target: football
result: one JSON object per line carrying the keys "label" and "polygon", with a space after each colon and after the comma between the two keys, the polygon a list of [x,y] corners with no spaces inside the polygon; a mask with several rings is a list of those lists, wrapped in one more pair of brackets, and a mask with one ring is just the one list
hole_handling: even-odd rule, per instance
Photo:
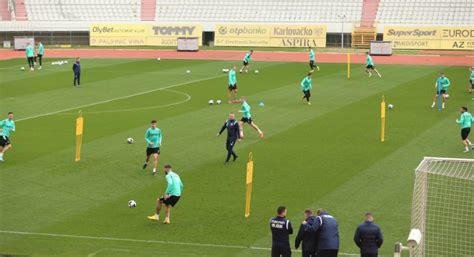
{"label": "football", "polygon": [[129,202],[128,200],[128,204],[129,208],[135,208],[137,204],[136,203],[134,200],[130,200]]}
{"label": "football", "polygon": [[189,73],[187,74],[191,73],[191,70],[187,70],[186,73]]}
{"label": "football", "polygon": [[392,104],[388,104],[387,108],[388,106],[388,109],[393,109],[394,107],[394,105]]}
{"label": "football", "polygon": [[219,106],[222,102],[221,100],[216,100],[216,102]]}
{"label": "football", "polygon": [[259,70],[255,70],[255,73],[259,73]]}
{"label": "football", "polygon": [[134,143],[134,139],[132,138],[128,138],[127,141],[128,144],[133,144]]}
{"label": "football", "polygon": [[214,104],[214,100],[209,100],[208,103],[209,105],[213,105]]}
{"label": "football", "polygon": [[25,69],[25,67],[21,67],[21,70],[24,71]]}

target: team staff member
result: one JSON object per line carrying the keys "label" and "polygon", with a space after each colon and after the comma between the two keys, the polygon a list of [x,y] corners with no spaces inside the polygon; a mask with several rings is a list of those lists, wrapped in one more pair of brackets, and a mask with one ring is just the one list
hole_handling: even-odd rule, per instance
{"label": "team staff member", "polygon": [[436,80],[435,87],[437,91],[436,92],[431,108],[434,108],[436,104],[438,97],[442,97],[442,107],[444,110],[447,97],[447,92],[448,88],[450,85],[450,80],[446,77],[444,73],[440,73],[440,77]]}
{"label": "team staff member", "polygon": [[77,57],[75,63],[73,65],[72,69],[74,73],[74,83],[73,81],[74,86],[80,86],[80,80],[81,70],[80,59],[81,58]]}
{"label": "team staff member", "polygon": [[160,154],[160,148],[162,144],[162,134],[161,130],[157,127],[157,121],[152,119],[151,123],[151,127],[147,129],[146,133],[145,134],[145,139],[147,143],[146,154],[146,159],[142,169],[146,169],[148,165],[149,160],[151,156],[152,154],[154,159],[153,162],[153,168],[152,175],[156,175],[157,168],[159,156]]}
{"label": "team staff member", "polygon": [[30,70],[30,71],[34,71],[34,46],[29,43],[27,43],[27,45],[25,49],[27,59]]}
{"label": "team staff member", "polygon": [[271,257],[291,257],[291,249],[289,241],[289,235],[293,233],[293,229],[290,220],[286,219],[287,211],[286,207],[280,206],[277,210],[277,216],[270,220],[270,227],[272,234],[272,242]]}
{"label": "team staff member", "polygon": [[227,136],[226,145],[227,155],[225,163],[227,164],[232,156],[233,157],[233,161],[235,161],[238,157],[233,150],[233,148],[236,142],[241,140],[240,139],[240,128],[239,123],[235,120],[235,116],[234,112],[229,114],[229,119],[225,121],[225,122],[221,129],[217,135],[218,137],[222,134],[225,129],[227,129]]}
{"label": "team staff member", "polygon": [[165,219],[163,223],[166,224],[170,224],[170,217],[171,207],[175,206],[179,200],[183,191],[183,184],[178,174],[172,171],[171,166],[168,164],[164,166],[164,170],[167,186],[165,194],[157,199],[156,206],[156,211],[154,215],[148,216],[148,219],[156,221],[159,221],[159,217],[162,205],[165,205],[165,211],[166,215]]}
{"label": "team staff member", "polygon": [[13,112],[9,112],[8,115],[7,119],[0,121],[0,161],[4,161],[3,157],[5,152],[9,150],[11,148],[10,135],[11,132],[15,132],[16,128],[14,120],[13,121],[14,116]]}
{"label": "team staff member", "polygon": [[365,222],[357,227],[354,237],[354,241],[356,245],[360,248],[361,257],[378,257],[378,249],[382,246],[383,242],[383,235],[381,230],[379,226],[373,222],[374,219],[372,213],[365,213]]}
{"label": "team staff member", "polygon": [[303,95],[302,99],[307,99],[307,104],[310,105],[311,105],[310,99],[311,95],[312,83],[312,74],[311,72],[300,82],[301,90],[303,91]]}
{"label": "team staff member", "polygon": [[470,140],[468,139],[470,132],[472,124],[474,120],[473,116],[468,112],[468,108],[466,107],[461,107],[460,112],[461,110],[461,114],[460,119],[456,120],[457,123],[460,124],[461,128],[461,136],[463,144],[465,148],[464,152],[466,153],[470,151],[470,148],[474,148],[474,146]]}
{"label": "team staff member", "polygon": [[237,93],[238,89],[237,86],[236,71],[236,67],[234,64],[230,70],[229,69],[228,76],[228,102],[229,104],[238,102],[237,99]]}
{"label": "team staff member", "polygon": [[318,257],[337,257],[338,253],[339,245],[339,238],[338,225],[336,219],[332,216],[327,213],[324,209],[318,209],[316,218],[314,223],[312,224],[306,221],[302,221],[306,231],[310,231],[318,234],[318,239],[317,243],[318,247],[317,254]]}
{"label": "team staff member", "polygon": [[[303,224],[301,224],[297,235],[295,239],[295,248],[298,249],[302,241],[302,257],[314,257],[316,256],[317,246],[317,233],[306,231]],[[304,220],[309,224],[314,224],[316,218],[317,217],[313,216],[313,211],[310,209],[306,209],[304,215],[305,219]]]}
{"label": "team staff member", "polygon": [[42,69],[42,60],[44,53],[44,46],[40,40],[38,43],[38,50],[37,57],[34,58],[35,65],[37,62],[38,59],[39,65],[38,69]]}
{"label": "team staff member", "polygon": [[317,68],[318,72],[320,70],[319,65],[318,67],[315,63],[315,53],[312,47],[307,48],[309,49],[309,60],[310,72],[314,72],[314,68]]}

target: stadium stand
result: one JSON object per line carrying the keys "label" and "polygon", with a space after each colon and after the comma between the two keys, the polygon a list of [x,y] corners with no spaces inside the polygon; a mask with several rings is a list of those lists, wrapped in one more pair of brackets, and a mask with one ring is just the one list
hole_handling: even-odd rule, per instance
{"label": "stadium stand", "polygon": [[5,21],[11,20],[11,8],[10,6],[11,2],[9,1],[0,1],[0,20]]}
{"label": "stadium stand", "polygon": [[472,25],[474,22],[474,1],[470,0],[423,0],[380,0],[380,4],[377,15],[377,22],[385,24],[416,25]]}
{"label": "stadium stand", "polygon": [[364,0],[363,3],[362,13],[361,18],[360,26],[363,27],[373,27],[376,19],[378,9],[380,1],[381,0]]}
{"label": "stadium stand", "polygon": [[152,21],[155,19],[156,5],[156,0],[141,0],[141,20],[144,21]]}

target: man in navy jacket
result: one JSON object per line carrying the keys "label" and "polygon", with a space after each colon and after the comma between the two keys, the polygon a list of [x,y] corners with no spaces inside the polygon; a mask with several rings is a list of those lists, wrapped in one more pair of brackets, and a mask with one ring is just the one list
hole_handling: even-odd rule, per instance
{"label": "man in navy jacket", "polygon": [[72,69],[74,73],[74,86],[80,86],[80,78],[81,70],[80,63],[80,59],[81,58],[77,57],[75,63],[73,65]]}
{"label": "man in navy jacket", "polygon": [[324,209],[318,209],[316,218],[314,223],[312,224],[306,221],[303,222],[306,231],[310,231],[318,234],[317,246],[318,244],[317,255],[319,257],[337,257],[339,246],[339,238],[338,225],[336,219],[332,216],[327,213]]}
{"label": "man in navy jacket", "polygon": [[[302,223],[295,239],[295,248],[298,249],[302,241],[302,257],[314,257],[316,256],[317,246],[317,233],[316,233],[309,231],[305,231],[304,225]],[[317,217],[313,216],[313,211],[310,209],[306,209],[305,212],[305,221],[310,224],[314,223]]]}
{"label": "man in navy jacket", "polygon": [[357,227],[354,237],[354,241],[356,245],[360,248],[361,257],[378,257],[378,249],[382,246],[383,242],[383,235],[379,225],[373,223],[374,219],[372,213],[365,213],[365,222]]}
{"label": "man in navy jacket", "polygon": [[289,239],[289,235],[293,233],[293,229],[290,220],[286,219],[287,211],[286,207],[280,206],[277,210],[277,216],[270,220],[270,227],[272,234],[272,242],[271,257],[291,257],[291,249]]}

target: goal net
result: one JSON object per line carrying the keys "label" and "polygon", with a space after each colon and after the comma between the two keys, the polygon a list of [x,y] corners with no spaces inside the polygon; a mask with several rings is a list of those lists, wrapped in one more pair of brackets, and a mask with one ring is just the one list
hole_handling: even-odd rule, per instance
{"label": "goal net", "polygon": [[411,252],[411,256],[429,257],[434,256],[438,257],[459,256],[474,256],[474,159],[461,159],[439,158],[426,157],[416,169],[415,180],[412,203],[411,224],[412,229],[416,228],[420,230],[422,234],[421,242]]}

